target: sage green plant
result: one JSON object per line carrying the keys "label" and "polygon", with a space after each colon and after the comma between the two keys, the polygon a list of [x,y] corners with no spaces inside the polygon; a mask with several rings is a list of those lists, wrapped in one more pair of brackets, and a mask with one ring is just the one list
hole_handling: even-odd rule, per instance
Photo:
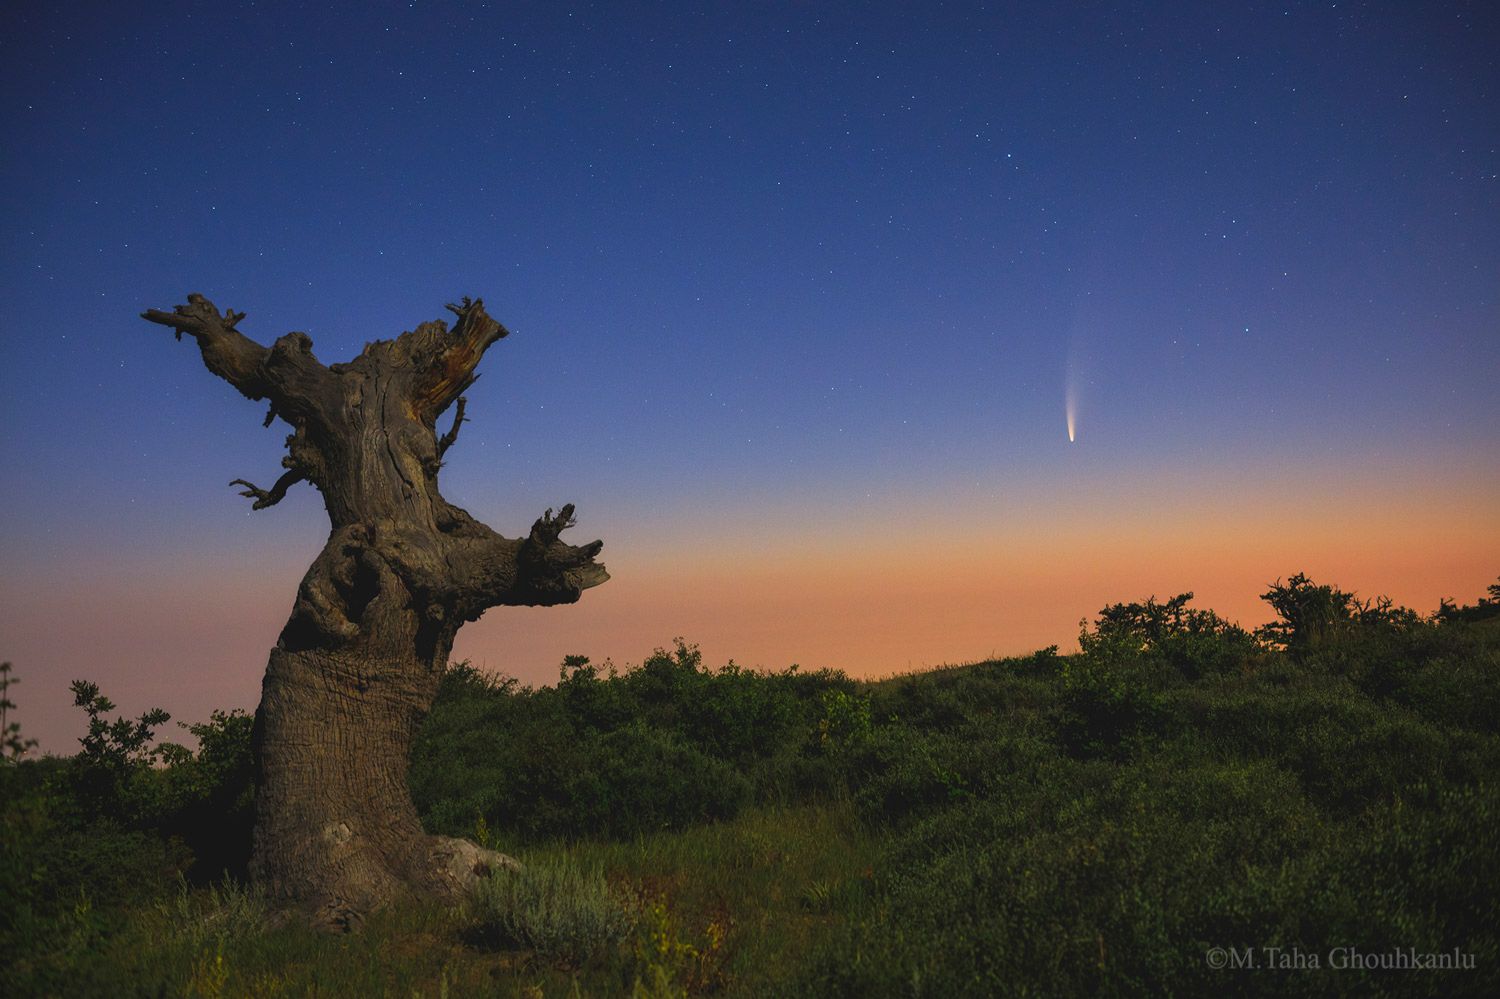
{"label": "sage green plant", "polygon": [[477,889],[471,910],[476,934],[493,945],[531,949],[544,958],[579,966],[591,957],[623,941],[632,932],[637,918],[622,898],[609,886],[600,867],[582,864],[568,853],[557,859],[529,863],[516,870],[500,869],[483,879]]}

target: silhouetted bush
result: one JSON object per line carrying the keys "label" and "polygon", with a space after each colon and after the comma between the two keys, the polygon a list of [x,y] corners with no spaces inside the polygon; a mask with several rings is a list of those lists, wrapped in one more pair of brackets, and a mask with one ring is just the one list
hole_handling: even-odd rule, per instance
{"label": "silhouetted bush", "polygon": [[1476,605],[1458,607],[1451,599],[1443,599],[1435,616],[1442,623],[1492,621],[1500,618],[1500,581],[1489,585],[1487,589],[1488,596],[1479,600]]}
{"label": "silhouetted bush", "polygon": [[1278,619],[1260,628],[1260,636],[1271,645],[1299,655],[1319,646],[1365,631],[1402,632],[1420,627],[1424,621],[1415,611],[1395,605],[1387,596],[1365,601],[1334,586],[1314,584],[1305,574],[1297,573],[1283,585],[1279,580],[1261,597],[1277,612]]}

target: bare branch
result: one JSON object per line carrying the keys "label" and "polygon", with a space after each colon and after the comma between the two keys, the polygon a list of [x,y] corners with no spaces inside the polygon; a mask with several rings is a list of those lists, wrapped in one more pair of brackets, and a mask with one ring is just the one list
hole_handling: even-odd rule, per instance
{"label": "bare branch", "polygon": [[532,527],[528,539],[530,544],[544,547],[557,541],[562,531],[577,524],[573,516],[575,508],[572,504],[565,504],[554,518],[552,509],[548,508]]}
{"label": "bare branch", "polygon": [[593,560],[602,551],[603,543],[600,539],[583,546],[572,546],[558,539],[562,531],[576,525],[573,504],[565,504],[554,518],[550,508],[535,522],[528,537],[517,553],[517,590],[507,603],[526,604],[551,604],[577,601],[582,590],[601,584],[611,578],[603,566]]}
{"label": "bare branch", "polygon": [[327,423],[337,411],[337,392],[335,376],[313,356],[311,340],[305,333],[293,332],[280,337],[268,348],[241,334],[235,327],[246,314],[229,310],[221,312],[203,295],[195,293],[171,312],[148,310],[141,317],[174,330],[180,339],[184,332],[196,338],[206,366],[252,400],[270,399],[266,425],[278,416],[297,426],[311,420]]}
{"label": "bare branch", "polygon": [[262,490],[246,480],[236,479],[230,482],[230,486],[241,485],[246,487],[239,495],[254,499],[252,510],[265,509],[278,503],[284,498],[289,488],[307,478],[306,471],[300,468],[293,468],[282,475],[270,490]]}
{"label": "bare branch", "polygon": [[465,420],[466,399],[460,395],[457,401],[454,419],[450,430],[439,439],[437,445],[437,452],[440,459],[456,441],[462,424]]}
{"label": "bare branch", "polygon": [[193,335],[197,341],[205,363],[209,370],[228,381],[243,394],[252,399],[266,398],[273,390],[260,367],[270,353],[267,349],[237,331],[235,326],[246,314],[227,310],[223,314],[201,294],[191,293],[186,304],[176,306],[172,312],[150,309],[140,315],[148,321],[173,328],[179,340],[184,332]]}

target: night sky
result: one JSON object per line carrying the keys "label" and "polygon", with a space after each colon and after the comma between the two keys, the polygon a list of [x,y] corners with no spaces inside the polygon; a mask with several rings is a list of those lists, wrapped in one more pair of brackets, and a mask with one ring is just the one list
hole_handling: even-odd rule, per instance
{"label": "night sky", "polygon": [[301,12],[288,4],[10,4],[0,44],[3,460],[0,477],[0,657],[15,663],[22,729],[63,753],[82,730],[66,682],[88,677],[129,711],[160,705],[184,721],[256,701],[265,659],[328,525],[315,489],[302,485],[275,509],[253,513],[228,480],[275,481],[286,430],[205,370],[195,348],[137,317],[198,291],[249,316],[239,329],[262,341],[306,329],[325,364],[435,317],[458,296],[477,295],[516,334],[490,350],[441,483],[446,496],[508,536],[522,534],[545,507],[578,504],[577,543],[602,536],[612,581],[569,608],[495,610],[460,633],[455,655],[533,683],[551,681],[565,652],[627,664],[682,635],[716,663],[841,668],[865,676],[1075,643],[1078,621],[1109,602],[1196,590],[1199,602],[1254,626],[1266,584],[1296,572],[1431,611],[1443,595],[1472,603],[1500,571],[1500,34],[1491,4],[956,4],[489,5],[373,2]]}

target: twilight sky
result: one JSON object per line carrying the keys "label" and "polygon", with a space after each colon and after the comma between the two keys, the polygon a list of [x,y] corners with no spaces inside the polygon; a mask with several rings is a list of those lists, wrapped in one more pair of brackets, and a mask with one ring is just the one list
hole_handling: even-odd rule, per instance
{"label": "twilight sky", "polygon": [[446,496],[508,536],[524,532],[545,507],[578,504],[577,543],[602,536],[612,581],[570,608],[495,610],[460,633],[454,655],[532,682],[551,681],[565,652],[630,664],[681,634],[716,664],[835,666],[863,676],[1075,643],[1078,621],[1109,602],[1196,590],[1199,603],[1253,626],[1269,617],[1255,596],[1294,571],[1430,611],[1444,595],[1472,603],[1500,571],[1500,26],[1488,3],[1068,4],[410,4],[377,1],[305,11],[290,3],[14,4],[0,33],[0,337],[0,510],[0,657],[14,661],[24,732],[65,753],[82,728],[65,686],[87,677],[132,713],[158,705],[191,722],[215,707],[254,707],[267,652],[327,531],[319,495],[304,484],[276,508],[253,514],[228,480],[275,481],[286,430],[205,370],[195,348],[136,316],[197,291],[249,315],[239,328],[262,342],[305,329],[326,363],[434,317],[457,296],[476,295],[516,334],[490,350],[441,483]]}

